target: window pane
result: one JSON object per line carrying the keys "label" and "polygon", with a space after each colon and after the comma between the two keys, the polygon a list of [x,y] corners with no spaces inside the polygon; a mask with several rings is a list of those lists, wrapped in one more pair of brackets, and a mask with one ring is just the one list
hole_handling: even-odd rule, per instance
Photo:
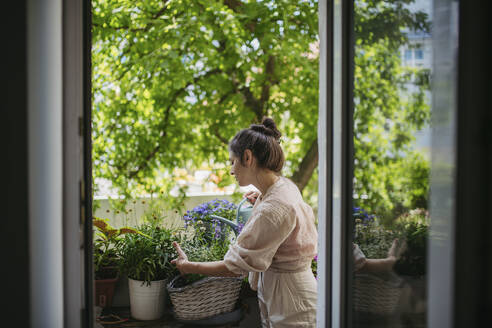
{"label": "window pane", "polygon": [[409,61],[410,60],[412,59],[412,50],[408,49],[406,50],[405,51],[405,60]]}
{"label": "window pane", "polygon": [[391,2],[376,0],[356,0],[354,10],[355,19],[354,80],[354,121],[353,240],[352,244],[354,265],[352,289],[353,323],[355,327],[425,327],[427,314],[426,293],[427,270],[426,265],[429,219],[428,204],[429,191],[431,91],[429,81],[432,59],[423,53],[431,53],[432,37],[430,29],[432,17],[432,0],[415,0],[403,6],[394,6]]}

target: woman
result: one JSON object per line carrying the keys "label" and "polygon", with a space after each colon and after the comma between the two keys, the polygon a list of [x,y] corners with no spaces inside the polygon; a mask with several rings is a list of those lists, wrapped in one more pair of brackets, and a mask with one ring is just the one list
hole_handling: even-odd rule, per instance
{"label": "woman", "polygon": [[249,128],[239,131],[229,144],[230,160],[232,165],[231,172],[240,186],[254,185],[260,192],[254,204],[252,213],[237,239],[236,243],[232,245],[222,261],[210,262],[190,262],[178,244],[174,244],[179,256],[173,262],[182,274],[197,273],[214,276],[239,276],[249,274],[249,282],[252,289],[257,291],[263,327],[316,327],[317,282],[311,270],[311,262],[317,251],[317,232],[312,208],[304,202],[297,186],[287,178],[281,176],[281,171],[284,164],[284,154],[279,143],[281,135],[272,119],[265,117],[260,125],[254,124]]}

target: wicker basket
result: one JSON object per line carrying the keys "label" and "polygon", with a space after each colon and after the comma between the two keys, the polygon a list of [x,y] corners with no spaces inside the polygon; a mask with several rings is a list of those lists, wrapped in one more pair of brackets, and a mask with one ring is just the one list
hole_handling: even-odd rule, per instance
{"label": "wicker basket", "polygon": [[198,320],[208,318],[216,315],[233,311],[238,300],[243,278],[239,277],[210,277],[204,278],[184,287],[174,287],[175,283],[181,276],[177,276],[168,284],[167,289],[173,305],[175,317],[181,320]]}
{"label": "wicker basket", "polygon": [[405,287],[403,280],[395,275],[385,275],[385,276],[370,274],[355,274],[354,279],[353,300],[354,308],[357,312],[361,312],[380,315],[389,315],[395,312],[399,304],[401,296]]}

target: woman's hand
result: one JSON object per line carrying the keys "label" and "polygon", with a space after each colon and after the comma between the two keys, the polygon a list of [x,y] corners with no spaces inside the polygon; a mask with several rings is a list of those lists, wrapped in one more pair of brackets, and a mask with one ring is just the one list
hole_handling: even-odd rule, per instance
{"label": "woman's hand", "polygon": [[245,199],[246,197],[250,203],[254,205],[259,195],[259,192],[255,191],[249,191],[244,195]]}
{"label": "woman's hand", "polygon": [[398,239],[395,238],[393,241],[391,246],[387,254],[387,260],[391,269],[394,265],[397,259],[397,251]]}
{"label": "woman's hand", "polygon": [[173,242],[173,246],[174,246],[178,254],[178,258],[171,261],[171,263],[175,265],[182,275],[190,273],[207,275],[210,276],[220,276],[218,277],[230,276],[235,277],[240,275],[230,271],[225,265],[224,261],[204,262],[192,262],[188,261],[187,255],[185,253],[177,242]]}
{"label": "woman's hand", "polygon": [[396,262],[400,257],[402,253],[405,250],[406,244],[404,240],[401,244],[396,237],[393,241],[391,246],[388,251],[386,258],[376,259],[366,259],[364,266],[359,270],[367,272],[387,272],[392,271],[394,266]]}
{"label": "woman's hand", "polygon": [[173,245],[176,250],[178,254],[178,258],[171,261],[172,264],[176,265],[176,267],[180,272],[183,275],[187,273],[186,268],[189,263],[187,255],[185,253],[177,242],[173,242]]}
{"label": "woman's hand", "polygon": [[390,263],[391,267],[391,269],[404,251],[405,251],[406,247],[406,243],[404,240],[401,244],[398,239],[399,238],[395,238],[393,241],[391,246],[387,254],[387,259]]}

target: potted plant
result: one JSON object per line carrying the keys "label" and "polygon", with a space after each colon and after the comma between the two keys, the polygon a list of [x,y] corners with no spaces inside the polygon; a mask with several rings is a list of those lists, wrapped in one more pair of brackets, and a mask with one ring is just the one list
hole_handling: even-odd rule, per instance
{"label": "potted plant", "polygon": [[406,312],[412,315],[422,314],[426,312],[427,302],[426,280],[427,264],[427,246],[429,234],[429,224],[430,220],[428,211],[421,209],[414,209],[402,215],[396,220],[395,225],[396,229],[401,232],[401,238],[405,243],[405,249],[395,264],[394,270],[399,276],[403,278],[410,288],[410,293]]}
{"label": "potted plant", "polygon": [[[199,324],[204,324],[210,320],[217,322],[223,319],[222,316],[234,318],[236,313],[240,316],[240,311],[235,309],[244,279],[240,277],[208,277],[197,274],[189,274],[182,276],[178,275],[168,284],[167,289],[172,302],[175,318],[185,322]],[[187,211],[183,218],[188,232],[192,237],[181,242],[181,246],[191,261],[205,262],[222,260],[228,250],[230,244],[234,239],[235,234],[239,233],[242,226],[240,222],[232,228],[216,217],[223,218],[232,222],[237,218],[236,206],[226,200],[219,200],[215,199],[197,206],[193,210]]]}
{"label": "potted plant", "polygon": [[394,268],[397,273],[401,275],[410,276],[418,278],[424,277],[426,273],[426,265],[427,245],[429,222],[428,212],[423,209],[416,209],[408,212],[399,217],[395,223],[396,230],[401,231],[401,238],[406,242],[406,248],[397,261]]}
{"label": "potted plant", "polygon": [[115,285],[119,277],[118,262],[118,248],[122,241],[122,235],[130,233],[137,233],[137,230],[127,227],[117,229],[111,226],[106,219],[94,217],[92,225],[96,228],[95,232],[93,254],[93,259],[95,283],[95,304],[103,308],[111,306],[114,293]]}
{"label": "potted plant", "polygon": [[126,235],[119,249],[119,267],[122,273],[128,276],[129,286],[130,306],[131,316],[136,319],[141,320],[156,320],[163,316],[165,310],[166,298],[166,285],[170,277],[174,276],[177,272],[176,268],[170,264],[170,261],[177,256],[171,242],[176,240],[176,231],[165,228],[157,224],[147,222],[138,227],[139,234]]}

